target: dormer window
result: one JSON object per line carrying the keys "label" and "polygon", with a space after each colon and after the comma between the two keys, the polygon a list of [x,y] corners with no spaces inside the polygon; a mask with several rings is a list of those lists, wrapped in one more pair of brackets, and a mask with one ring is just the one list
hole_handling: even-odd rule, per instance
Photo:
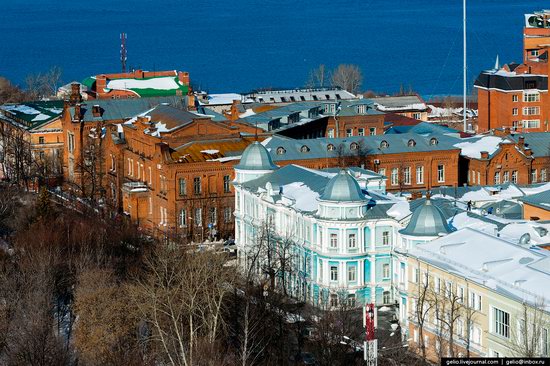
{"label": "dormer window", "polygon": [[411,139],[410,139],[407,144],[409,148],[410,147],[414,147],[416,144],[415,140]]}
{"label": "dormer window", "polygon": [[332,144],[328,144],[327,146],[327,150],[329,151],[333,151],[336,150],[335,146]]}
{"label": "dormer window", "polygon": [[430,141],[430,145],[436,145],[438,144],[438,140],[434,137],[435,138],[431,138]]}
{"label": "dormer window", "polygon": [[286,153],[286,150],[282,147],[278,147],[276,151],[277,155],[282,155]]}
{"label": "dormer window", "polygon": [[309,147],[305,145],[303,145],[300,150],[302,153],[306,153],[310,151]]}
{"label": "dormer window", "polygon": [[365,114],[367,109],[367,106],[365,105],[361,105],[357,106],[357,113],[360,114]]}
{"label": "dormer window", "polygon": [[350,150],[357,150],[359,147],[358,143],[354,142],[353,141],[350,145]]}
{"label": "dormer window", "polygon": [[380,148],[383,149],[385,149],[389,147],[389,143],[385,140],[383,140],[380,144]]}

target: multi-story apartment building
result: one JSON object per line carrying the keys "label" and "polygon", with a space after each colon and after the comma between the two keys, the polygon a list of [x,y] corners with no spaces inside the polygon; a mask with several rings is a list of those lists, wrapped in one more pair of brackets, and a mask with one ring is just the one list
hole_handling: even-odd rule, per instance
{"label": "multi-story apartment building", "polygon": [[[315,170],[294,165],[278,168],[273,162],[266,148],[257,142],[245,149],[239,164],[235,166],[235,211],[236,225],[235,238],[239,251],[239,264],[245,271],[254,273],[255,277],[269,286],[284,287],[293,296],[323,307],[335,307],[344,303],[353,307],[368,301],[386,305],[391,302],[391,253],[399,225],[386,211],[394,204],[384,196],[384,176],[362,169],[338,170]],[[275,247],[270,262],[266,252]],[[268,274],[278,272],[277,279]],[[289,258],[278,258],[286,252]]]}
{"label": "multi-story apartment building", "polygon": [[548,78],[550,66],[548,47],[550,35],[549,11],[526,15],[524,33],[524,58],[522,64],[510,63],[501,68],[497,64],[494,69],[482,72],[478,77],[475,83],[478,93],[478,106],[479,110],[478,127],[478,132],[484,132],[492,129],[505,127],[524,132],[535,132],[550,131],[548,123],[550,107],[550,102],[548,95]]}
{"label": "multi-story apartment building", "polygon": [[428,121],[428,107],[424,100],[419,95],[413,94],[415,95],[389,96],[372,98],[371,100],[375,103],[377,109],[382,112],[386,112],[395,113],[410,118],[421,121]]}

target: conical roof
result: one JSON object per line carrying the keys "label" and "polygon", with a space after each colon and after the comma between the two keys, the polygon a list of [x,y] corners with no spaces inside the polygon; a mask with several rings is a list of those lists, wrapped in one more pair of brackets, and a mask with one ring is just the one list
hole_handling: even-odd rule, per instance
{"label": "conical roof", "polygon": [[411,219],[406,228],[400,230],[401,235],[418,236],[423,236],[427,237],[432,236],[436,237],[442,234],[447,234],[452,232],[441,210],[437,207],[433,205],[430,199],[426,199],[426,201],[413,212]]}
{"label": "conical roof", "polygon": [[278,167],[274,164],[268,151],[264,146],[257,141],[256,141],[245,149],[241,157],[239,164],[235,166],[236,169],[245,170],[274,170]]}
{"label": "conical roof", "polygon": [[346,170],[342,170],[332,178],[328,183],[323,193],[320,198],[320,200],[328,201],[351,202],[367,200],[355,178],[350,175]]}

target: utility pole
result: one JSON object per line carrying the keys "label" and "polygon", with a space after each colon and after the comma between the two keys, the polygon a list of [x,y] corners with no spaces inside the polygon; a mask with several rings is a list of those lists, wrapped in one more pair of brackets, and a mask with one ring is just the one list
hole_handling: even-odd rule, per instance
{"label": "utility pole", "polygon": [[467,115],[466,111],[467,103],[467,96],[466,98],[467,90],[467,31],[466,33],[467,27],[467,19],[466,4],[466,0],[463,0],[463,131],[466,132],[467,130]]}
{"label": "utility pole", "polygon": [[126,33],[121,33],[120,37],[121,41],[121,45],[120,56],[121,63],[122,73],[126,73],[127,50],[126,47]]}

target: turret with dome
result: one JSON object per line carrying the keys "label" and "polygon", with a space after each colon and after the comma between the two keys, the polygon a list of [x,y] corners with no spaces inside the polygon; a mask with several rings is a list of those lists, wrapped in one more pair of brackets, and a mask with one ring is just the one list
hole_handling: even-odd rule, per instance
{"label": "turret with dome", "polygon": [[241,183],[255,179],[265,174],[278,169],[278,167],[274,164],[269,152],[262,144],[257,141],[255,141],[244,150],[239,163],[235,166],[236,178],[236,183]]}
{"label": "turret with dome", "polygon": [[399,232],[407,246],[414,244],[422,243],[430,241],[440,236],[448,234],[453,231],[448,224],[442,211],[432,203],[431,199],[428,197],[422,205],[415,209],[407,226]]}
{"label": "turret with dome", "polygon": [[357,181],[347,170],[342,169],[333,177],[329,181],[323,193],[319,198],[319,209],[318,213],[320,217],[331,219],[358,219],[364,216],[370,199],[362,190]]}

